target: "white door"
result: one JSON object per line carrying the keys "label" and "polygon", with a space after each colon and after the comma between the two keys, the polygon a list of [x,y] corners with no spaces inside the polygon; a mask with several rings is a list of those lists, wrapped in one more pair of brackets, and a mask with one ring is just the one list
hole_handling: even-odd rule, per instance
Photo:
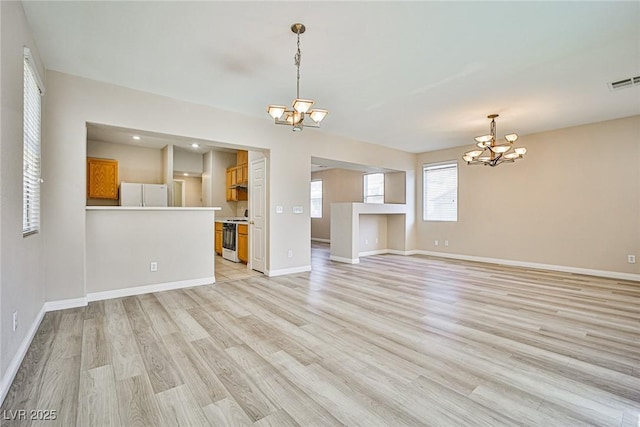
{"label": "white door", "polygon": [[249,208],[251,229],[249,234],[250,238],[251,256],[251,268],[261,272],[265,271],[266,262],[265,258],[266,250],[266,233],[265,229],[266,221],[266,187],[267,183],[266,164],[266,158],[263,158],[251,161],[250,180],[250,187],[249,192],[251,199]]}

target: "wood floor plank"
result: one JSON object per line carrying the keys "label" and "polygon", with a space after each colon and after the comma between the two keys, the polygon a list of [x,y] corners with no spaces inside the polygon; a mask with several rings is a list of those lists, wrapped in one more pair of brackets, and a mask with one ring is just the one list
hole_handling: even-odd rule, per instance
{"label": "wood floor plank", "polygon": [[220,426],[402,426],[594,426],[637,427],[640,416],[640,282],[422,256],[378,255],[361,258],[360,265],[336,263],[328,259],[328,245],[312,244],[312,271],[282,276],[242,275],[236,264],[217,259],[230,274],[217,284],[91,303],[86,307],[47,313],[3,403],[1,410],[56,410],[56,421],[0,420],[3,426],[57,425],[62,426],[112,425],[137,426],[215,425]]}
{"label": "wood floor plank", "polygon": [[131,297],[123,299],[123,303],[129,319],[140,354],[145,366],[145,371],[149,378],[154,391],[157,393],[170,389],[182,383],[173,361],[162,341],[151,325],[151,321],[146,315],[146,313],[142,305],[136,297]]}
{"label": "wood floor plank", "polygon": [[199,405],[203,407],[223,399],[230,397],[229,393],[213,371],[200,355],[181,334],[173,334],[164,336],[163,340],[180,373],[184,383],[187,384]]}
{"label": "wood floor plank", "polygon": [[167,426],[179,426],[202,427],[210,425],[202,409],[197,403],[186,385],[180,385],[173,388],[160,392],[155,395],[160,411],[160,425]]}
{"label": "wood floor plank", "polygon": [[76,425],[83,426],[112,426],[116,427],[122,425],[118,408],[118,401],[116,393],[115,376],[111,365],[103,365],[92,369],[83,370],[80,375],[78,416]]}
{"label": "wood floor plank", "polygon": [[245,427],[253,426],[254,424],[236,402],[231,398],[226,398],[210,404],[203,408],[205,415],[212,426]]}
{"label": "wood floor plank", "polygon": [[125,310],[122,299],[113,299],[104,301],[104,305],[106,313],[105,317],[106,329],[106,338],[110,344],[111,352],[111,363],[113,367],[116,379],[119,380],[130,378],[142,375],[146,375],[145,370],[144,363],[137,347],[136,340],[130,325],[129,319]]}
{"label": "wood floor plank", "polygon": [[140,375],[126,378],[116,381],[116,391],[118,398],[118,406],[121,425],[124,427],[135,427],[158,426],[162,424],[160,418],[160,410],[147,376]]}
{"label": "wood floor plank", "polygon": [[231,396],[238,404],[252,421],[256,421],[278,410],[273,404],[259,389],[233,360],[223,351],[218,350],[212,340],[208,339],[191,342],[194,347],[207,362]]}

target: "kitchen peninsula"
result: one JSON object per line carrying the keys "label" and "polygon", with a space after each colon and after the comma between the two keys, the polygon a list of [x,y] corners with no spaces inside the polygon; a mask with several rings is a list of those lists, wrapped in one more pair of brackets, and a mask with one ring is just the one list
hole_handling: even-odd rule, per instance
{"label": "kitchen peninsula", "polygon": [[214,283],[214,230],[215,212],[222,208],[216,207],[194,208],[153,207],[128,207],[86,206],[86,294],[89,301],[112,298],[170,289]]}

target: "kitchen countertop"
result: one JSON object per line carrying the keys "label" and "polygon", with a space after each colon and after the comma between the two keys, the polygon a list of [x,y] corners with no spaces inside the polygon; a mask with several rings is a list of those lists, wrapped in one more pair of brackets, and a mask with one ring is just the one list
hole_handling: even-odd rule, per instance
{"label": "kitchen countertop", "polygon": [[221,217],[215,219],[215,222],[226,223],[247,224],[248,224],[248,218],[246,217]]}
{"label": "kitchen countertop", "polygon": [[221,207],[150,207],[128,206],[86,206],[86,211],[149,211],[153,210],[160,211],[218,211],[222,209]]}

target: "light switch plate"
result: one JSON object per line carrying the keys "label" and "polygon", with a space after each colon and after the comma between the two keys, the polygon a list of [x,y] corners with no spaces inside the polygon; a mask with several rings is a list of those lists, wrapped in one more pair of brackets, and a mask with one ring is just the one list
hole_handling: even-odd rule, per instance
{"label": "light switch plate", "polygon": [[302,214],[303,212],[303,207],[301,206],[293,206],[293,213],[296,214]]}
{"label": "light switch plate", "polygon": [[276,208],[276,213],[278,214],[282,214],[283,212],[283,206],[281,205],[277,205]]}

